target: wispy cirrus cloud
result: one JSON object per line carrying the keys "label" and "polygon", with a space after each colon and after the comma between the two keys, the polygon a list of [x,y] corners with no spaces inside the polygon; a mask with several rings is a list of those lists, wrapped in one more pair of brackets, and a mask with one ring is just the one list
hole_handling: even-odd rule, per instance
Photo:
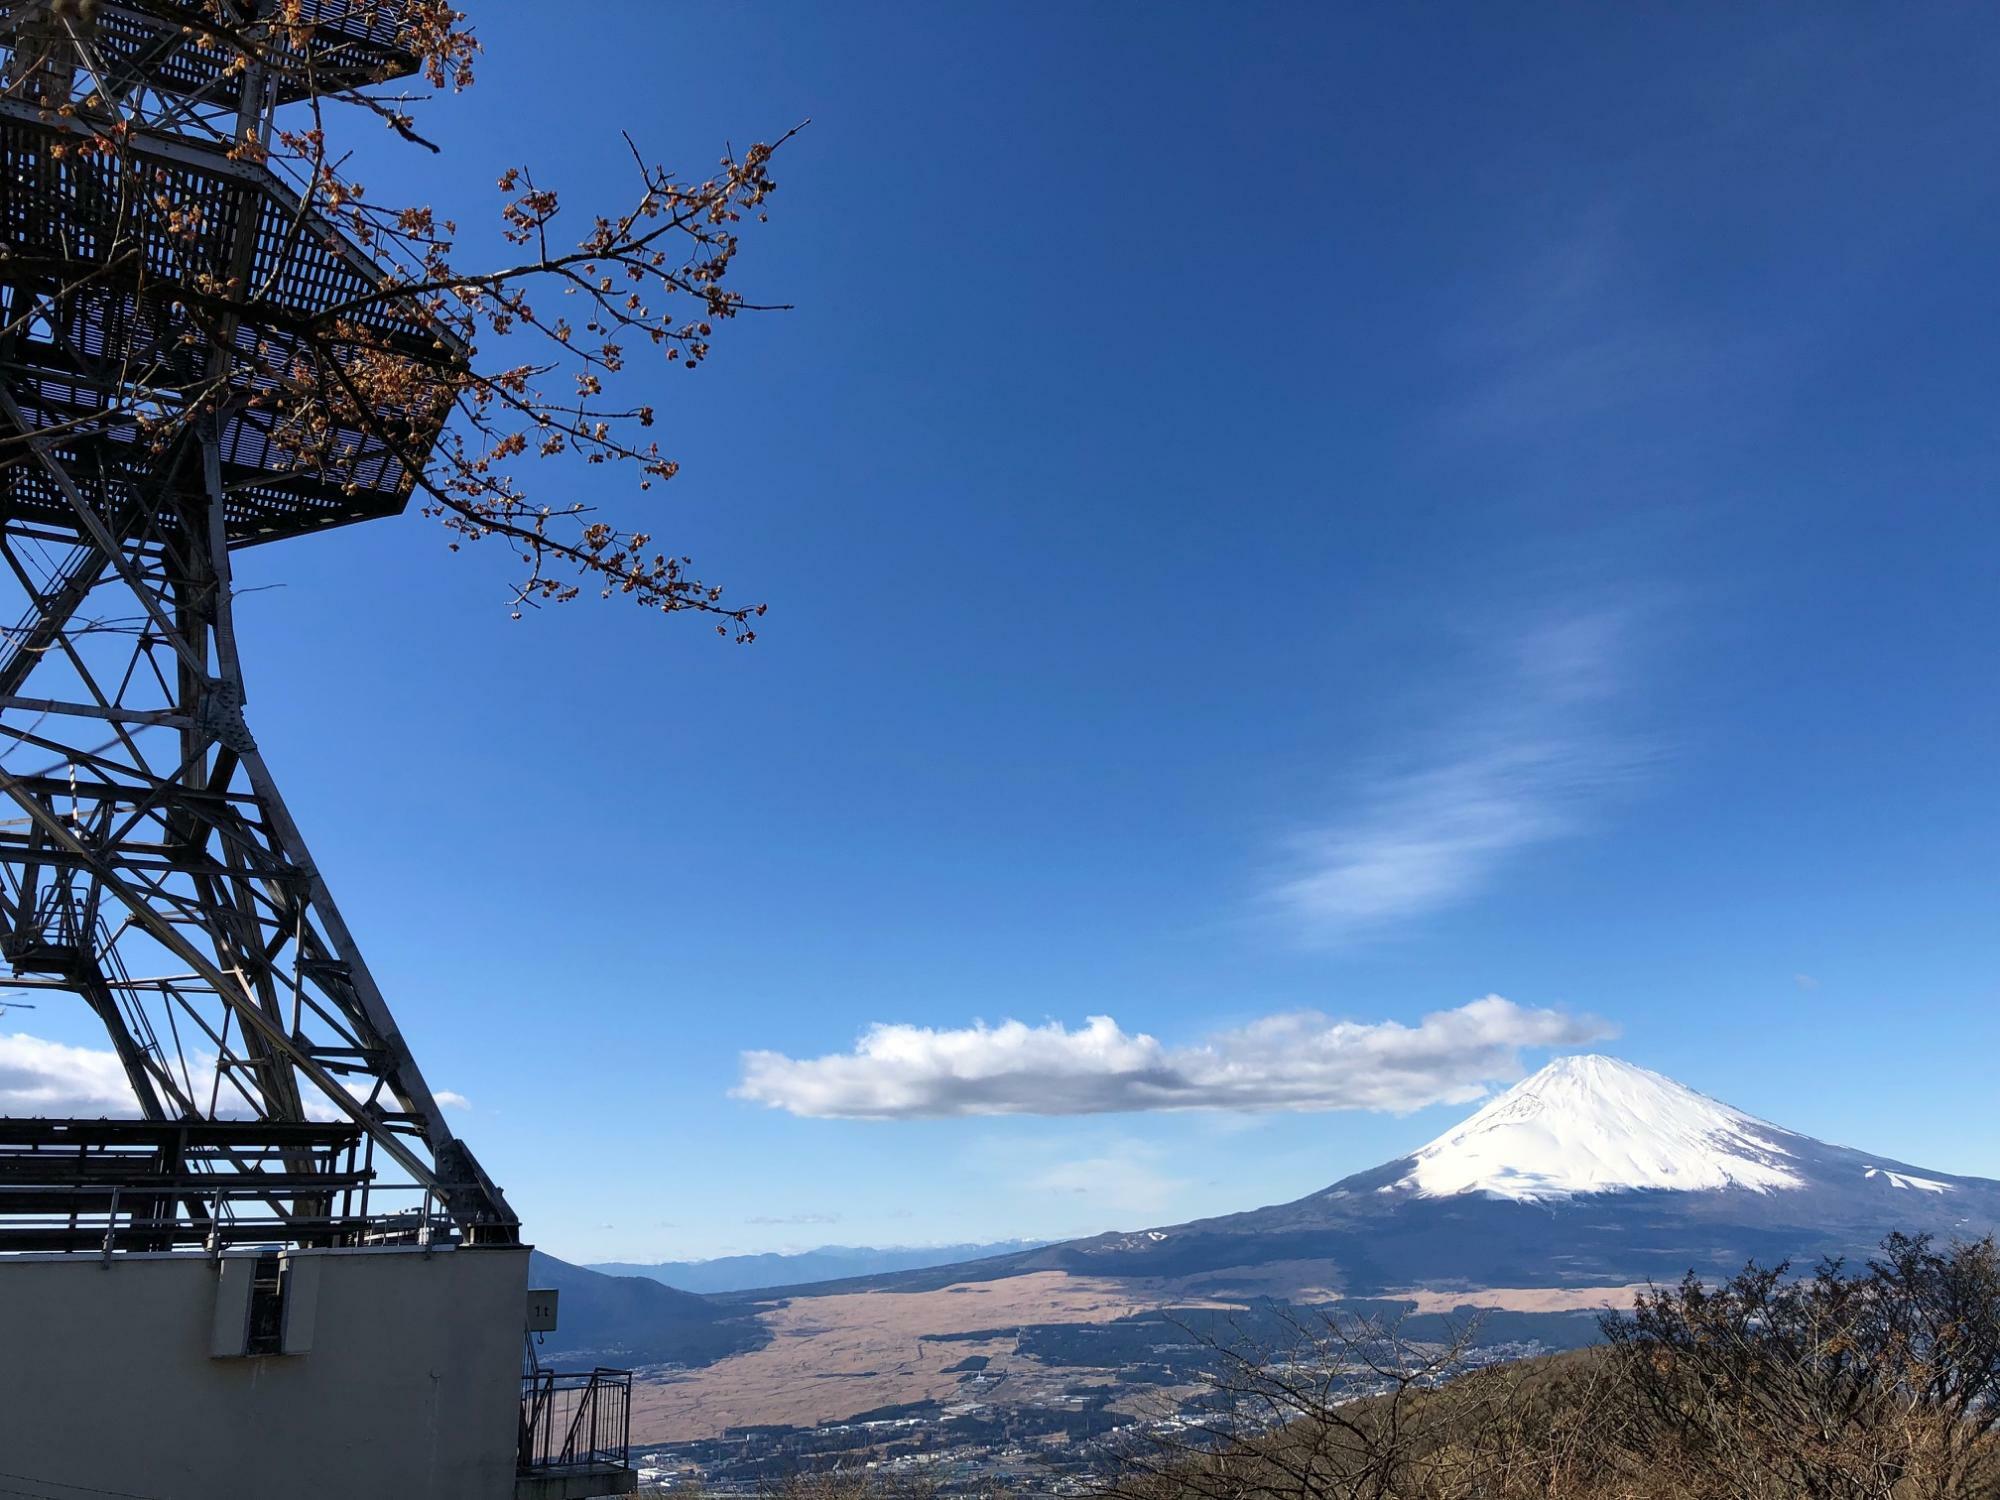
{"label": "wispy cirrus cloud", "polygon": [[1055,1020],[1033,1027],[1017,1021],[950,1029],[879,1023],[866,1029],[851,1052],[802,1059],[771,1051],[746,1051],[736,1096],[801,1116],[884,1119],[995,1115],[1070,1115],[1163,1110],[1318,1111],[1348,1109],[1407,1111],[1435,1103],[1464,1103],[1482,1096],[1488,1083],[1521,1075],[1521,1048],[1586,1044],[1613,1035],[1610,1025],[1594,1017],[1525,1007],[1492,995],[1426,1016],[1418,1023],[1338,1021],[1316,1011],[1283,1012],[1175,1049],[1142,1032],[1125,1032],[1110,1016],[1094,1016],[1074,1031]]}
{"label": "wispy cirrus cloud", "polygon": [[1537,448],[1573,473],[1578,464],[1607,463],[1629,472],[1629,441],[1636,423],[1713,421],[1770,378],[1787,358],[1783,343],[1741,320],[1718,320],[1679,300],[1663,300],[1646,198],[1621,189],[1556,206],[1489,244],[1478,268],[1457,286],[1439,364],[1459,375],[1459,391],[1439,408],[1439,436],[1450,441],[1514,451]]}
{"label": "wispy cirrus cloud", "polygon": [[1451,906],[1486,886],[1509,857],[1526,848],[1579,833],[1608,792],[1631,779],[1646,760],[1640,746],[1610,728],[1608,709],[1617,694],[1627,616],[1616,610],[1564,616],[1503,640],[1490,678],[1472,689],[1458,722],[1428,737],[1404,758],[1357,779],[1334,816],[1295,831],[1263,894],[1308,940],[1337,945],[1379,936],[1396,924]]}

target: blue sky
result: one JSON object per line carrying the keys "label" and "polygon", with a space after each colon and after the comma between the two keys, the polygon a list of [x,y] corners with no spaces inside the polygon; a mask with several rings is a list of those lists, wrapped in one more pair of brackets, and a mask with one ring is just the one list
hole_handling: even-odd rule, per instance
{"label": "blue sky", "polygon": [[[1995,567],[2000,230],[1991,103],[2000,21],[1976,6],[1819,8],[598,5],[557,26],[546,7],[491,0],[481,85],[431,113],[442,158],[384,151],[369,192],[478,217],[503,166],[526,160],[579,207],[627,193],[619,126],[688,171],[809,117],[740,267],[745,289],[797,307],[728,328],[708,366],[657,381],[675,482],[626,511],[770,613],[753,648],[596,601],[509,621],[506,557],[459,554],[416,515],[245,556],[241,607],[254,726],[433,1083],[466,1096],[460,1125],[544,1247],[575,1260],[1092,1232],[1282,1201],[1415,1146],[1554,1050],[1606,1049],[1793,1128],[1945,1170],[2000,1176],[1991,1058],[2000,1054]],[[47,1007],[5,1024],[90,1042],[88,1016]]]}

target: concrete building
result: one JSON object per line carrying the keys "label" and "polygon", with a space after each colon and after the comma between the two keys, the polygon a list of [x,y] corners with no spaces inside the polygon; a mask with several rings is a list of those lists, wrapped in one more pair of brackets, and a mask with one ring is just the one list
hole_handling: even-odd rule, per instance
{"label": "concrete building", "polygon": [[[521,1376],[529,1252],[526,1246],[461,1247],[447,1244],[315,1249],[24,1255],[0,1258],[0,1325],[9,1355],[0,1364],[0,1486],[44,1497],[111,1496],[163,1500],[344,1500],[393,1495],[399,1500],[549,1500],[626,1492],[635,1478],[622,1464],[623,1408],[614,1379],[601,1411],[573,1401],[552,1406],[543,1425],[556,1438],[546,1464],[521,1472],[524,1398],[561,1389],[562,1376]],[[563,1448],[578,1413],[599,1425],[604,1444]]]}
{"label": "concrete building", "polygon": [[518,1246],[465,1249],[400,1247],[292,1250],[267,1258],[252,1251],[23,1256],[0,1263],[0,1321],[10,1353],[0,1370],[0,1482],[54,1495],[105,1493],[159,1500],[270,1500],[277,1496],[406,1496],[413,1500],[501,1500],[515,1493],[528,1249]]}

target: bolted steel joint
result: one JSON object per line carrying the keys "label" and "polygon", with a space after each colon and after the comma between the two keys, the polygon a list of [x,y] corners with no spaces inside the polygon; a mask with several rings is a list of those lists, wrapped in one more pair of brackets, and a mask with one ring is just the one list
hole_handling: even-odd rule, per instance
{"label": "bolted steel joint", "polygon": [[201,697],[198,721],[203,730],[224,746],[239,753],[253,753],[256,749],[256,743],[249,730],[242,711],[243,695],[240,684],[230,680],[214,679],[207,683]]}

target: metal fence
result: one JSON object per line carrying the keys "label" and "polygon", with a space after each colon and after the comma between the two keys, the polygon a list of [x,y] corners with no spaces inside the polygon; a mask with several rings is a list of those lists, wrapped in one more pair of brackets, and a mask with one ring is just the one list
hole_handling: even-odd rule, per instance
{"label": "metal fence", "polygon": [[585,1466],[628,1465],[631,1371],[599,1368],[587,1373],[561,1373],[539,1370],[523,1373],[518,1462],[523,1473]]}

